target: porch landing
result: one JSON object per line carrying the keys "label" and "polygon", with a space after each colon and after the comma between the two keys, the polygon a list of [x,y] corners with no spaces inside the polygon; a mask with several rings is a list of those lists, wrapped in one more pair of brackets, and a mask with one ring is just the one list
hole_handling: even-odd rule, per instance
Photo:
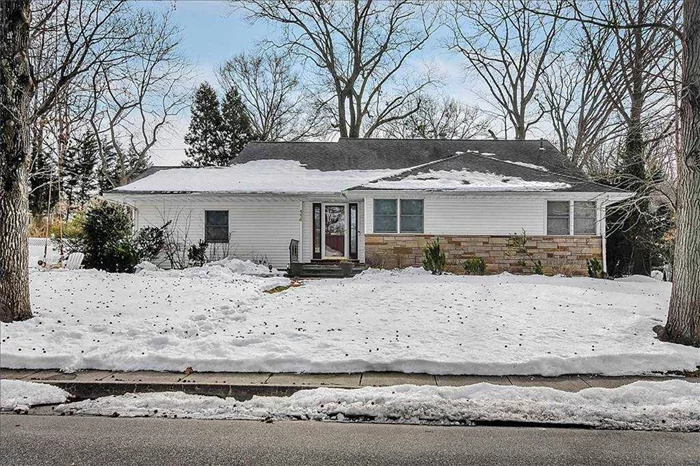
{"label": "porch landing", "polygon": [[[287,269],[286,276],[298,278],[343,278],[344,276],[340,263],[338,261],[324,260],[307,263],[295,263]],[[351,276],[354,276],[369,268],[365,263],[354,262]]]}

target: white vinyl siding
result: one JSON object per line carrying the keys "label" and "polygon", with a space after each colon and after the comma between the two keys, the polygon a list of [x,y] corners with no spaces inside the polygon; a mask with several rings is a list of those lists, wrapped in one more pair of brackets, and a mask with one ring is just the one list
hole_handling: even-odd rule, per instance
{"label": "white vinyl siding", "polygon": [[545,214],[543,203],[537,199],[526,197],[507,197],[503,196],[485,197],[475,197],[426,198],[424,202],[424,233],[429,234],[474,235],[507,235],[520,232],[524,229],[529,235],[544,235],[542,218]]}
{"label": "white vinyl siding", "polygon": [[168,220],[172,220],[172,227],[183,239],[186,234],[188,244],[194,244],[204,239],[205,225],[205,211],[225,210],[229,212],[229,227],[230,243],[226,245],[216,244],[209,248],[222,254],[227,251],[229,255],[243,259],[266,260],[275,267],[285,268],[289,261],[289,243],[291,239],[300,239],[301,201],[276,198],[194,195],[188,196],[164,195],[158,197],[152,196],[134,199],[132,204],[138,211],[136,227],[161,226]]}

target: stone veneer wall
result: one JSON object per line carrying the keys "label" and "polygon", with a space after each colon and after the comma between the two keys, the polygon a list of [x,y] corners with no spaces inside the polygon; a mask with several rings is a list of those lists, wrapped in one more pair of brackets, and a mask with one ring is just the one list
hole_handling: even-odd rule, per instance
{"label": "stone veneer wall", "polygon": [[[517,254],[507,247],[508,236],[415,235],[393,234],[389,235],[377,234],[365,234],[366,263],[371,266],[390,269],[421,265],[423,247],[438,236],[446,255],[449,271],[460,274],[465,273],[462,264],[465,259],[472,257],[482,257],[487,265],[487,275],[507,271],[513,273],[531,273],[531,265],[525,256]],[[587,275],[587,261],[592,258],[597,258],[602,264],[602,239],[598,236],[530,236],[527,247],[532,253],[534,258],[542,261],[545,274]],[[523,266],[517,263],[524,258],[529,265]]]}

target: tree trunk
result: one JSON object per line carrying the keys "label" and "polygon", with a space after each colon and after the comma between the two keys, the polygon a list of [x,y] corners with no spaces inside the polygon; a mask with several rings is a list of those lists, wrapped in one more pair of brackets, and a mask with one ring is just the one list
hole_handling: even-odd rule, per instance
{"label": "tree trunk", "polygon": [[33,85],[29,72],[28,53],[30,9],[29,0],[5,0],[0,3],[0,29],[3,37],[0,46],[0,128],[0,321],[7,322],[31,318],[29,287],[27,231],[28,227],[28,201],[27,168],[30,146],[29,106],[33,91]]}
{"label": "tree trunk", "polygon": [[683,77],[684,92],[681,99],[682,149],[678,162],[678,182],[677,225],[672,294],[664,337],[672,342],[700,347],[700,2],[685,0],[684,5],[684,29],[685,33]]}

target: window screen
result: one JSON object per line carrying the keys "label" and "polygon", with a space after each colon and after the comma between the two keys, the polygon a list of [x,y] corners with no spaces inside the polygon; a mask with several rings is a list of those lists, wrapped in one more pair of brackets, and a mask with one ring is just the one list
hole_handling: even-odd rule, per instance
{"label": "window screen", "polygon": [[570,235],[569,222],[569,201],[547,201],[547,235]]}
{"label": "window screen", "polygon": [[397,201],[394,199],[374,199],[374,233],[397,233]]}
{"label": "window screen", "polygon": [[423,200],[401,200],[400,219],[400,231],[403,233],[423,233],[423,226],[424,220],[423,211]]}
{"label": "window screen", "polygon": [[229,211],[205,211],[205,243],[229,243]]}

